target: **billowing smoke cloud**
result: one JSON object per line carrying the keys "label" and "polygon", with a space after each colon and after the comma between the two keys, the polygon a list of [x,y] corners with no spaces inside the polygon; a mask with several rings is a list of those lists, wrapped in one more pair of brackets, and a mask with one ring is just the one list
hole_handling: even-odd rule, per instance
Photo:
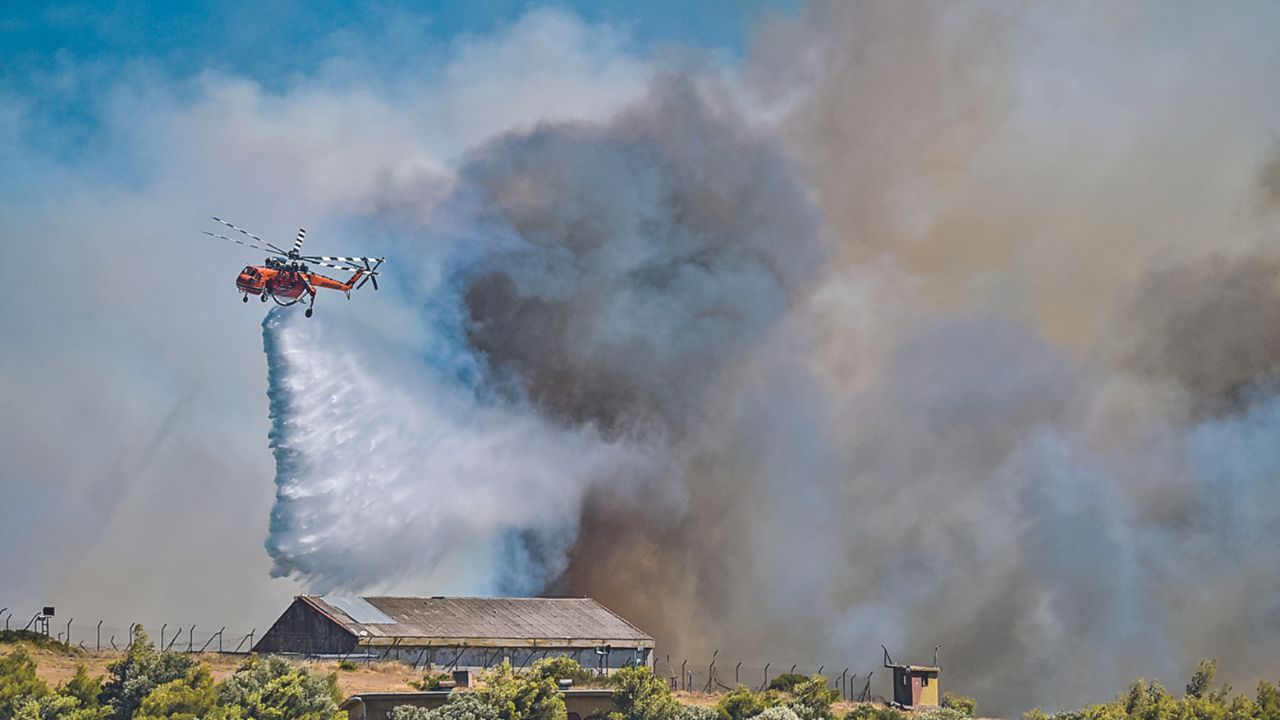
{"label": "billowing smoke cloud", "polygon": [[[87,262],[104,269],[72,293],[47,293],[47,273],[14,273],[6,292],[0,394],[10,412],[0,527],[28,539],[43,525],[69,528],[40,563],[26,563],[26,543],[3,543],[0,571],[32,603],[49,588],[143,594],[156,607],[201,603],[207,615],[291,590],[258,585],[264,492],[262,362],[242,350],[257,321],[245,308],[210,310],[227,278],[194,270],[244,258],[174,243],[213,202],[268,236],[307,222],[318,250],[388,254],[383,292],[324,300],[315,319],[277,312],[264,322],[277,493],[267,545],[276,573],[318,590],[591,594],[636,620],[672,655],[873,670],[880,642],[915,662],[942,644],[943,686],[979,696],[985,711],[1013,713],[1035,703],[1060,708],[1107,697],[1140,673],[1177,686],[1198,658],[1217,655],[1237,688],[1280,673],[1271,640],[1280,628],[1277,342],[1276,179],[1277,7],[1146,4],[1029,7],[1003,3],[815,2],[791,16],[764,21],[742,65],[687,57],[639,59],[615,31],[542,10],[489,37],[460,39],[438,77],[338,62],[274,91],[237,77],[206,74],[178,88],[125,75],[109,103],[113,150],[131,157],[137,190],[102,190],[103,170],[75,168],[3,184],[11,261],[76,276]],[[2,152],[14,168],[40,165],[11,141],[28,121],[22,103],[5,103]],[[116,499],[122,508],[99,524],[73,522],[94,503],[56,505],[57,496]],[[50,427],[77,452],[49,447]],[[138,275],[143,262],[152,283],[109,282]],[[29,202],[42,185],[58,196]]]}
{"label": "billowing smoke cloud", "polygon": [[[1176,682],[1200,656],[1220,655],[1237,680],[1280,670],[1262,638],[1280,628],[1276,487],[1275,412],[1277,265],[1254,238],[1269,216],[1271,128],[1255,111],[1277,103],[1257,60],[1277,53],[1245,24],[1205,30],[1179,13],[903,3],[816,3],[795,17],[764,24],[741,77],[703,68],[656,81],[647,96],[613,118],[545,125],[499,137],[464,158],[447,199],[383,213],[393,255],[446,246],[429,284],[404,275],[412,305],[468,370],[440,375],[433,360],[382,372],[372,350],[350,349],[303,376],[370,377],[403,402],[394,412],[373,401],[323,432],[281,432],[299,416],[285,405],[275,411],[280,494],[270,544],[279,572],[359,588],[390,585],[424,592],[448,581],[448,527],[390,507],[440,491],[451,513],[460,482],[481,505],[473,520],[459,512],[450,526],[478,527],[492,558],[470,587],[595,595],[655,631],[666,652],[874,668],[879,643],[919,660],[941,643],[948,686],[976,694],[997,713],[1103,698],[1139,672]],[[386,425],[414,442],[414,452],[364,470],[334,470],[329,445],[376,446]],[[455,467],[437,461],[463,435],[510,438]],[[1233,50],[1219,67],[1187,67],[1186,43]],[[268,351],[305,330],[267,324]],[[273,393],[296,377],[273,353]],[[1201,107],[1241,107],[1231,126]],[[1161,21],[1178,27],[1179,44],[1160,36]],[[302,404],[343,405],[342,392]],[[1097,67],[1062,64],[1087,55]]]}

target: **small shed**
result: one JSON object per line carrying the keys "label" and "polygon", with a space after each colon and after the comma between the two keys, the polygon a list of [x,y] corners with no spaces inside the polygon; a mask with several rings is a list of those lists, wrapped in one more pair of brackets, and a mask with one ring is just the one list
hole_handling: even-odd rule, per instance
{"label": "small shed", "polygon": [[936,707],[939,703],[939,695],[938,680],[940,669],[937,665],[936,648],[933,665],[894,664],[887,650],[883,645],[884,655],[884,667],[891,669],[893,678],[893,702],[905,708],[926,707]]}
{"label": "small shed", "polygon": [[254,652],[319,656],[347,656],[402,660],[426,667],[445,670],[490,668],[506,661],[519,668],[547,656],[570,656],[587,668],[605,672],[630,664],[649,664],[654,639],[591,598],[477,598],[457,597],[315,596],[303,595],[298,597],[253,647]]}

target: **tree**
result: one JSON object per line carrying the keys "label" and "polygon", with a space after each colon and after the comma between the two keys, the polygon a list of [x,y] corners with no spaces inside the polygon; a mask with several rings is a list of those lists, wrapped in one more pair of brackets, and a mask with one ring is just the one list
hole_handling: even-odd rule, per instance
{"label": "tree", "polygon": [[321,675],[314,673],[308,667],[296,667],[280,656],[259,657],[251,655],[223,684],[217,692],[219,703],[226,708],[234,708],[246,717],[261,720],[331,720],[337,712],[341,697],[335,674]]}
{"label": "tree", "polygon": [[1209,692],[1215,678],[1217,669],[1217,657],[1209,660],[1201,660],[1190,681],[1186,686],[1186,696],[1193,698],[1202,698]]}
{"label": "tree", "polygon": [[613,699],[618,708],[622,718],[626,720],[670,720],[681,715],[681,705],[673,696],[666,682],[654,675],[646,666],[629,666],[618,671],[609,678],[614,688]]}
{"label": "tree", "polygon": [[1257,712],[1259,720],[1280,720],[1280,690],[1274,685],[1263,680],[1258,687],[1256,697]]}
{"label": "tree", "polygon": [[128,648],[124,657],[108,665],[109,681],[105,683],[100,697],[104,705],[111,706],[111,720],[130,720],[141,705],[143,699],[160,685],[185,678],[190,670],[198,664],[196,660],[184,654],[173,652],[160,652],[151,646],[148,637],[142,627],[138,626],[134,641]]}
{"label": "tree", "polygon": [[50,693],[47,684],[36,675],[36,664],[24,650],[20,648],[0,659],[0,720],[7,720],[16,716],[19,707],[25,705],[28,700],[39,700]]}

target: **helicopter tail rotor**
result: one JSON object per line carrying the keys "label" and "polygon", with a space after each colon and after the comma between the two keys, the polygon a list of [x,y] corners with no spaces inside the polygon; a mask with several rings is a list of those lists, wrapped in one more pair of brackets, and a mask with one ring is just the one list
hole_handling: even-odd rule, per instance
{"label": "helicopter tail rotor", "polygon": [[372,281],[374,290],[377,291],[379,288],[377,280],[377,268],[384,262],[384,258],[377,258],[374,263],[370,266],[370,259],[365,258],[364,263],[366,271],[364,279],[357,285],[357,289],[363,287],[366,282]]}

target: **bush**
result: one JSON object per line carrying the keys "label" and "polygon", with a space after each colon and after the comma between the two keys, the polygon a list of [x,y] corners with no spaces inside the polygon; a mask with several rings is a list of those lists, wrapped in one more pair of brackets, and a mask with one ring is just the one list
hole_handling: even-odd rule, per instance
{"label": "bush", "polygon": [[789,672],[780,674],[769,683],[768,689],[783,692],[791,692],[795,686],[805,682],[809,680],[808,676],[798,673]]}
{"label": "bush", "polygon": [[776,706],[767,708],[759,714],[755,716],[755,720],[801,720],[796,712],[790,708],[782,706]]}
{"label": "bush", "polygon": [[442,683],[453,680],[450,675],[442,672],[436,673],[429,672],[419,681],[411,681],[409,684],[419,690],[428,691],[438,690],[442,689]]}
{"label": "bush", "polygon": [[678,720],[719,720],[720,716],[716,706],[700,705],[687,705],[682,708],[678,716]]}
{"label": "bush", "polygon": [[114,720],[130,720],[138,710],[144,698],[160,685],[183,679],[199,663],[191,657],[177,652],[161,652],[152,647],[143,628],[138,626],[134,641],[127,650],[124,657],[108,665],[109,680],[104,684],[100,700],[110,708],[110,717]]}
{"label": "bush", "polygon": [[331,720],[337,711],[341,698],[334,674],[320,675],[313,673],[309,667],[296,667],[283,658],[276,656],[261,658],[251,655],[222,685],[218,692],[218,701],[221,706],[250,718],[268,718],[272,720]]}
{"label": "bush", "polygon": [[960,711],[953,708],[939,707],[933,707],[920,712],[913,716],[914,720],[967,720],[968,716]]}
{"label": "bush", "polygon": [[906,720],[906,716],[901,712],[892,708],[875,705],[871,703],[860,703],[852,708],[845,716],[844,720]]}
{"label": "bush", "polygon": [[970,697],[957,695],[949,691],[944,693],[941,702],[941,707],[956,710],[968,717],[976,717],[976,701]]}
{"label": "bush", "polygon": [[41,633],[27,630],[0,630],[0,643],[28,644],[35,647],[68,654],[78,655],[84,652],[80,649]]}
{"label": "bush", "polygon": [[744,686],[740,686],[722,696],[717,704],[717,708],[722,720],[748,720],[758,715],[768,708],[778,705],[778,699],[776,693],[772,691],[757,693]]}
{"label": "bush", "polygon": [[564,720],[567,716],[563,698],[554,680],[529,676],[522,676],[514,672],[509,663],[504,661],[500,667],[486,675],[486,687],[469,694],[477,695],[494,709],[499,720]]}
{"label": "bush", "polygon": [[683,709],[678,701],[673,696],[666,682],[654,675],[646,666],[628,666],[614,673],[609,680],[614,689],[613,700],[619,709],[617,715],[626,720],[671,720],[682,716]]}
{"label": "bush", "polygon": [[544,658],[535,662],[532,666],[531,671],[536,677],[556,680],[567,679],[572,681],[575,685],[590,684],[596,680],[595,673],[583,667],[573,658],[562,656]]}
{"label": "bush", "polygon": [[15,717],[19,708],[29,701],[37,701],[49,694],[48,686],[36,675],[36,664],[24,650],[20,648],[0,659],[0,718]]}
{"label": "bush", "polygon": [[141,702],[138,710],[133,716],[134,720],[200,720],[209,716],[216,706],[218,698],[212,677],[206,664],[199,664],[190,668],[184,677],[157,685]]}
{"label": "bush", "polygon": [[791,690],[792,698],[791,707],[805,720],[820,720],[832,718],[831,705],[840,698],[838,691],[829,688],[827,679],[819,674],[793,685]]}
{"label": "bush", "polygon": [[96,709],[100,707],[99,698],[102,692],[102,676],[89,677],[85,664],[79,664],[73,677],[57,690],[58,694],[76,699],[80,709]]}
{"label": "bush", "polygon": [[357,671],[360,666],[356,661],[349,659],[341,659],[338,664],[338,670],[348,672]]}
{"label": "bush", "polygon": [[477,692],[457,692],[452,694],[447,702],[439,708],[434,710],[409,706],[401,706],[393,709],[389,720],[499,720],[498,711]]}

